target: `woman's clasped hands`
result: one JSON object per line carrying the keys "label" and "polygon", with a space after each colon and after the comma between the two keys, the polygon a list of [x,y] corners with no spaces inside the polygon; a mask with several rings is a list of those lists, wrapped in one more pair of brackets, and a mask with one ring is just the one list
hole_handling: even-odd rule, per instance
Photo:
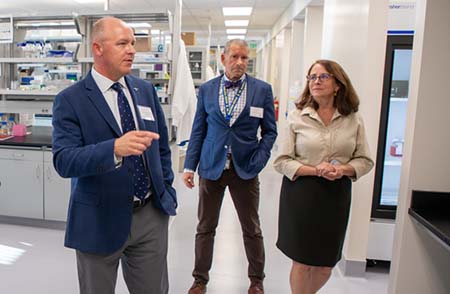
{"label": "woman's clasped hands", "polygon": [[318,177],[322,177],[326,179],[331,181],[342,178],[343,174],[343,170],[341,166],[340,165],[336,165],[326,161],[323,161],[323,162],[316,166],[317,175]]}

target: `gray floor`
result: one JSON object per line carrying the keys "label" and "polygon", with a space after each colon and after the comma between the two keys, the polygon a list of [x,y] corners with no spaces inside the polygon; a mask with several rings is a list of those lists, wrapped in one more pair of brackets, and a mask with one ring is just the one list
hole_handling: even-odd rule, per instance
{"label": "gray floor", "polygon": [[[78,292],[74,251],[63,247],[64,232],[59,230],[0,224],[0,294],[51,294],[55,293],[74,294]],[[208,288],[208,294],[245,294],[248,287],[248,280],[246,276],[247,264],[244,252],[240,229],[236,214],[228,195],[223,205],[221,219],[216,237],[214,263]],[[193,251],[196,220],[197,189],[191,191],[182,187],[181,174],[177,174],[176,182],[179,198],[179,211],[177,216],[172,219],[170,229],[169,268],[171,294],[185,294],[192,282],[191,273],[193,262]],[[278,194],[282,177],[275,172],[269,164],[260,176],[262,194],[260,211],[266,250],[266,274],[265,287],[268,294],[290,293],[288,281],[290,261],[275,248],[277,225]],[[368,272],[365,278],[353,278],[343,277],[338,270],[334,270],[332,278],[320,292],[322,294],[380,294],[387,293],[388,274],[384,273]],[[124,294],[128,292],[121,276],[119,275],[116,294]]]}

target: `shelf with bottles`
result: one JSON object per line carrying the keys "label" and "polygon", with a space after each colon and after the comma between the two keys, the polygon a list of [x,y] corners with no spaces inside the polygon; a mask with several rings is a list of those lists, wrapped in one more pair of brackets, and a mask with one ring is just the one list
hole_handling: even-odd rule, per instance
{"label": "shelf with bottles", "polygon": [[[82,37],[76,33],[72,15],[55,19],[14,18],[14,42],[9,44],[0,44],[0,49],[4,54],[0,60],[0,64],[3,74],[0,78],[0,97],[4,100],[22,100],[26,101],[43,100],[52,100],[59,91],[71,84],[73,80],[78,80],[81,76],[81,67],[74,59],[74,54],[78,49]],[[56,28],[53,23],[59,23]],[[70,22],[69,24],[60,25]]]}
{"label": "shelf with bottles", "polygon": [[164,84],[169,83],[170,79],[168,78],[145,78],[145,80],[147,80],[151,82],[151,83],[155,85],[158,84]]}
{"label": "shelf with bottles", "polygon": [[[139,64],[169,64],[173,61],[169,58],[168,59],[165,52],[137,52],[135,55],[133,63],[134,65]],[[93,63],[93,57],[81,57],[76,59],[77,62],[84,63]]]}
{"label": "shelf with bottles", "polygon": [[[42,100],[42,96],[54,96],[61,90],[71,85],[81,77],[81,67],[76,64],[66,64],[26,63],[14,64],[14,67],[10,67],[10,75],[9,79],[10,83],[6,84],[4,89],[0,89],[3,99],[29,99],[29,96],[39,96]],[[15,95],[23,97],[18,97],[13,97]],[[26,96],[28,98],[22,98]]]}
{"label": "shelf with bottles", "polygon": [[[22,90],[0,89],[0,96],[9,96],[7,95],[22,96],[26,97],[33,96],[53,96],[57,95],[59,91],[51,90]],[[13,100],[15,99],[10,99],[6,98],[2,100]],[[31,98],[24,98],[23,100],[27,100]],[[19,99],[15,98],[18,100],[22,100],[23,99]]]}
{"label": "shelf with bottles", "polygon": [[[66,44],[66,41],[59,41],[62,43],[58,46],[55,41],[51,42],[48,40],[44,41],[43,39],[38,41],[31,41],[27,39],[25,41],[16,43],[16,47],[21,50],[19,50],[19,55],[23,56],[24,58],[33,59],[58,58],[73,58],[74,54],[78,49],[78,43],[69,47],[73,50],[69,50],[62,44]],[[16,51],[15,55],[18,55],[18,52]],[[53,49],[55,45],[57,49]]]}
{"label": "shelf with bottles", "polygon": [[[150,58],[135,58],[133,63],[136,64],[169,64],[172,62],[168,59]],[[91,57],[83,57],[78,59],[77,58],[77,62],[82,63],[93,63],[93,58]]]}
{"label": "shelf with bottles", "polygon": [[76,63],[73,59],[72,57],[46,57],[38,58],[18,57],[14,57],[10,58],[0,58],[0,63],[6,63],[27,64],[31,64],[36,63],[49,64],[54,63],[61,64]]}
{"label": "shelf with bottles", "polygon": [[[51,17],[24,17],[13,19],[14,32],[13,43],[0,43],[0,111],[7,112],[23,112],[51,114],[51,106],[54,98],[60,91],[86,75],[93,64],[91,48],[88,43],[91,38],[91,26],[104,15],[70,15]],[[165,10],[160,12],[148,13],[119,14],[115,15],[132,26],[136,24],[148,23],[150,28],[135,28],[136,36],[146,35],[146,39],[151,39],[151,47],[147,50],[136,52],[132,70],[137,71],[138,76],[147,75],[146,71],[154,71],[153,76],[145,78],[153,83],[163,104],[170,104],[171,75],[172,71],[172,39],[174,18],[170,11]],[[41,84],[44,74],[52,76],[50,80]],[[34,73],[22,73],[20,69],[34,69]],[[26,77],[34,75],[33,80]],[[24,76],[26,81],[21,81]]]}
{"label": "shelf with bottles", "polygon": [[45,100],[38,100],[32,103],[29,101],[13,100],[0,100],[0,111],[11,113],[16,113],[23,114],[21,113],[44,114],[51,114],[52,112],[53,101]]}
{"label": "shelf with bottles", "polygon": [[195,84],[198,85],[204,82],[206,74],[206,65],[207,67],[206,60],[207,48],[200,46],[186,46],[186,53],[188,58],[188,62],[192,77]]}

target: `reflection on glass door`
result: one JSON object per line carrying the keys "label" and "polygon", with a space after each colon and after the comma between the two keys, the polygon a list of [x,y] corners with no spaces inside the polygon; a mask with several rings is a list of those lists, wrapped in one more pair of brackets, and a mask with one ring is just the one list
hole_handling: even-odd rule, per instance
{"label": "reflection on glass door", "polygon": [[386,55],[385,73],[383,89],[382,110],[380,121],[379,141],[378,148],[372,212],[372,217],[380,218],[394,218],[398,199],[405,130],[406,121],[410,72],[412,52],[412,36],[388,36],[388,41]]}

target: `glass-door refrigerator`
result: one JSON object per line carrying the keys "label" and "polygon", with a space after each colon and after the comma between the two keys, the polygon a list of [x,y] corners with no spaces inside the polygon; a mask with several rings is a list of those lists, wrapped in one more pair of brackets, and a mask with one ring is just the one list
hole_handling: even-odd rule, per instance
{"label": "glass-door refrigerator", "polygon": [[386,53],[385,69],[383,85],[383,92],[379,133],[379,140],[376,161],[375,179],[372,208],[372,218],[381,218],[394,219],[396,211],[399,189],[403,150],[406,119],[408,99],[408,92],[412,52],[413,35],[388,35]]}

